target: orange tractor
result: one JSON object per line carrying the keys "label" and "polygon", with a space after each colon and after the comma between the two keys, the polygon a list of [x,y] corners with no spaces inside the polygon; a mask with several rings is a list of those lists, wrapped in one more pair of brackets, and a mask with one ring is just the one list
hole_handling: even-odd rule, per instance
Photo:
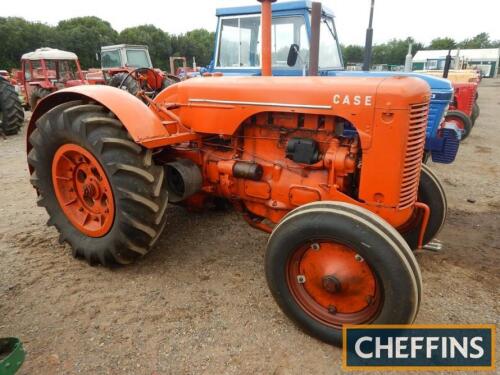
{"label": "orange tractor", "polygon": [[46,209],[50,217],[48,224],[56,227],[60,234],[60,241],[69,243],[74,256],[84,258],[90,264],[128,264],[145,255],[154,245],[165,227],[168,202],[195,209],[201,209],[222,198],[230,202],[252,226],[270,233],[265,260],[265,269],[268,285],[278,304],[289,317],[310,334],[329,343],[341,344],[341,328],[344,323],[410,324],[416,317],[421,297],[421,273],[412,251],[426,244],[441,230],[446,214],[446,199],[438,178],[422,164],[430,91],[425,81],[410,77],[363,78],[341,77],[271,77],[271,0],[260,0],[262,4],[262,55],[263,77],[206,77],[187,80],[168,87],[153,99],[144,97],[148,104],[121,90],[107,86],[82,86],[62,90],[41,100],[32,116],[28,132],[28,160],[32,183],[38,194],[38,204]]}

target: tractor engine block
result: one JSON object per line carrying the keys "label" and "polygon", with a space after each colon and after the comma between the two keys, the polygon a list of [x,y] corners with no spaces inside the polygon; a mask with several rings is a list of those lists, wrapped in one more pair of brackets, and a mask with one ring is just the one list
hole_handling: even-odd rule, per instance
{"label": "tractor engine block", "polygon": [[[246,120],[235,135],[226,137],[212,136],[203,138],[200,143],[190,149],[184,145],[168,155],[190,159],[193,163],[193,168],[198,168],[204,177],[203,185],[198,193],[194,194],[185,201],[188,206],[204,205],[204,196],[213,195],[227,198],[255,218],[265,218],[276,224],[291,209],[310,202],[331,199],[337,194],[343,194],[356,199],[356,171],[360,156],[359,140],[354,130],[349,136],[343,136],[345,127],[353,127],[340,117],[292,113],[268,112],[255,115]],[[183,186],[191,187],[194,181],[183,181]]]}

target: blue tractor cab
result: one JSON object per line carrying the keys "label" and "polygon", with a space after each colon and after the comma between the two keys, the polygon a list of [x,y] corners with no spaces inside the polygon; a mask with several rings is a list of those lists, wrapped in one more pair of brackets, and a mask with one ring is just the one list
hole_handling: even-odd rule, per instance
{"label": "blue tractor cab", "polygon": [[[375,77],[401,75],[412,76],[423,79],[429,84],[432,94],[427,130],[426,147],[426,155],[432,157],[433,162],[446,163],[453,162],[458,151],[461,132],[452,124],[440,126],[453,95],[453,88],[448,80],[416,73],[345,71],[338,37],[336,31],[333,12],[326,7],[322,7],[321,21],[319,27],[318,74],[322,76],[346,76]],[[226,75],[261,75],[260,40],[260,5],[223,8],[217,9],[216,14],[218,18],[214,56],[208,70],[210,72],[220,72]],[[309,69],[311,36],[312,34],[311,1],[273,2],[272,7],[273,16],[272,23],[272,71],[274,76],[295,76],[308,75]],[[295,49],[297,56],[292,66],[288,58],[291,48]]]}

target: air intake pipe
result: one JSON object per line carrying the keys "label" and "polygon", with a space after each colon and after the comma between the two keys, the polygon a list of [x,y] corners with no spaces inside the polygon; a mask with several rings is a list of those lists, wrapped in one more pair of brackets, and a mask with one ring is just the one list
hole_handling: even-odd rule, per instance
{"label": "air intake pipe", "polygon": [[275,0],[258,0],[262,5],[261,11],[262,27],[262,48],[261,52],[262,64],[262,76],[272,76],[272,59],[271,50],[272,38],[271,34],[272,20],[272,3],[277,1]]}

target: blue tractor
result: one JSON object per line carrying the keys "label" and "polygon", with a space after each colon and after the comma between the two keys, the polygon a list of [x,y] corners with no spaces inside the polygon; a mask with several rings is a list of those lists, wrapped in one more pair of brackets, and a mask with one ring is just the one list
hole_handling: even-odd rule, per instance
{"label": "blue tractor", "polygon": [[[409,75],[421,78],[429,84],[432,94],[427,128],[426,149],[426,158],[431,157],[434,162],[445,163],[453,162],[458,150],[461,132],[455,125],[442,122],[453,95],[453,88],[448,80],[415,73],[346,71],[335,26],[333,12],[317,3],[309,1],[292,1],[272,4],[272,56],[273,76],[294,76],[307,75],[375,77],[400,75]],[[216,14],[218,18],[214,56],[208,70],[212,73],[219,72],[225,75],[261,75],[260,42],[260,6],[244,6],[217,9]]]}

